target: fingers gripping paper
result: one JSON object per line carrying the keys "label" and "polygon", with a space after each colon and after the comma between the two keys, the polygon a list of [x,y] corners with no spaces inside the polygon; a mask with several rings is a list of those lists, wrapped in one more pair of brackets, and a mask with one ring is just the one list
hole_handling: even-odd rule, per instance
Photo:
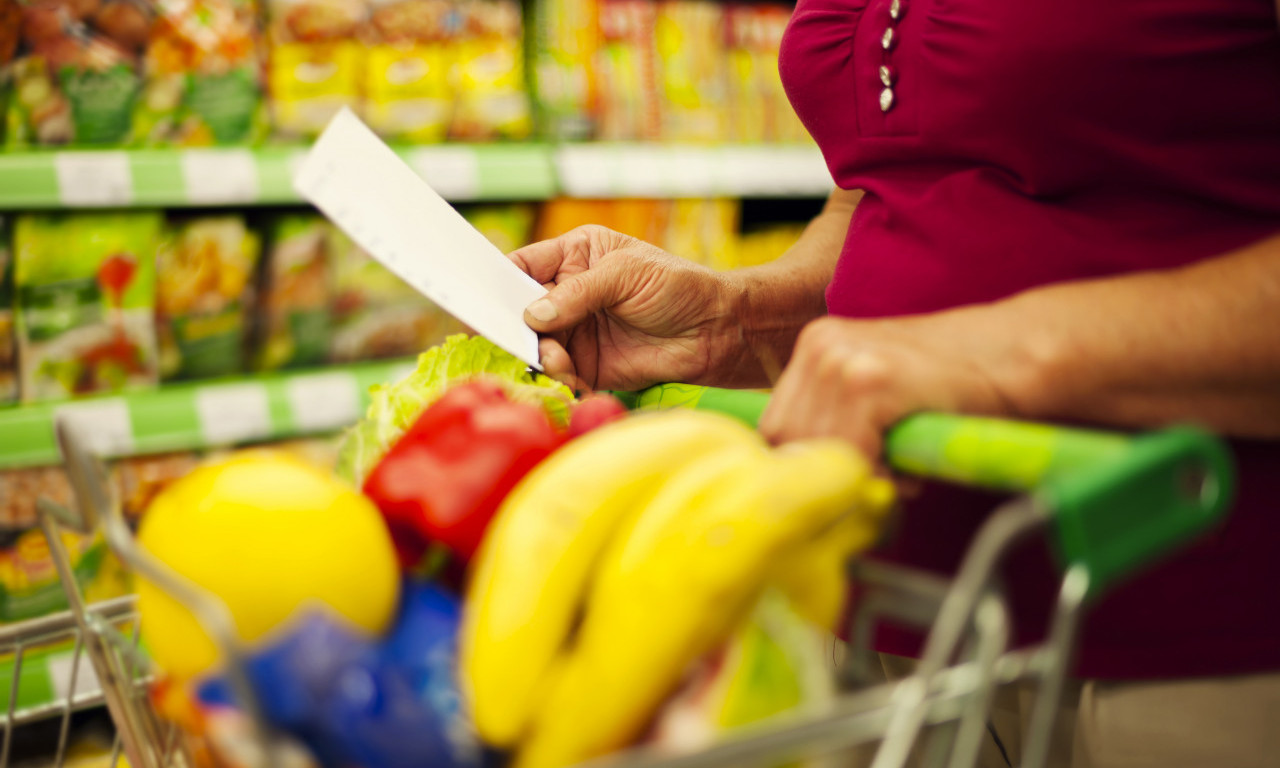
{"label": "fingers gripping paper", "polygon": [[322,133],[295,174],[294,185],[300,195],[313,204],[371,256],[466,325],[533,367],[538,368],[538,336],[523,322],[523,309],[547,291],[512,263],[424,181],[348,109],[341,110]]}

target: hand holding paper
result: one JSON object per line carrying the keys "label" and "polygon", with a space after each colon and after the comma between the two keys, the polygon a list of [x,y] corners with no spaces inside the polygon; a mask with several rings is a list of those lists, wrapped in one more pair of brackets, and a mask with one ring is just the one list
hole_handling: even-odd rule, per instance
{"label": "hand holding paper", "polygon": [[295,175],[294,184],[299,194],[314,205],[370,255],[453,316],[513,355],[539,370],[537,335],[523,321],[523,309],[547,291],[513,264],[350,111],[344,108],[328,125]]}

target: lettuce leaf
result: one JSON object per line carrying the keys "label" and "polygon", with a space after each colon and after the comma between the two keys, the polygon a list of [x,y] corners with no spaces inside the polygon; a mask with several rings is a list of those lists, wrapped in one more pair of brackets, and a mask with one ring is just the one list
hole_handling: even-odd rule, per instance
{"label": "lettuce leaf", "polygon": [[340,477],[358,486],[425,408],[437,399],[453,384],[477,378],[494,380],[504,386],[512,400],[540,405],[556,425],[562,428],[567,425],[570,405],[574,402],[573,393],[564,385],[542,374],[528,370],[526,364],[482,337],[457,334],[448,337],[445,342],[419,355],[417,368],[399,382],[377,385],[370,390],[371,402],[364,418],[348,431],[340,448],[337,470]]}

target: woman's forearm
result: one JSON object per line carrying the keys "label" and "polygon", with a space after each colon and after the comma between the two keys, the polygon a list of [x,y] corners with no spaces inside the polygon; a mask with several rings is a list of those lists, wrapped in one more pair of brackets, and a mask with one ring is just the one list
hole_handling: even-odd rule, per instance
{"label": "woman's forearm", "polygon": [[727,277],[737,296],[736,312],[741,324],[742,337],[737,340],[747,361],[724,382],[736,386],[764,386],[775,380],[788,360],[800,330],[813,319],[826,313],[825,288],[830,281],[842,249],[852,216],[863,192],[837,189],[830,195],[822,212],[810,222],[802,235],[788,251],[773,262],[728,273]]}
{"label": "woman's forearm", "polygon": [[1017,337],[1010,356],[992,374],[1016,411],[1035,418],[1088,420],[1126,426],[1148,426],[1188,419],[1231,435],[1280,438],[1280,235],[1226,255],[1182,268],[1044,287],[976,310],[994,325]]}

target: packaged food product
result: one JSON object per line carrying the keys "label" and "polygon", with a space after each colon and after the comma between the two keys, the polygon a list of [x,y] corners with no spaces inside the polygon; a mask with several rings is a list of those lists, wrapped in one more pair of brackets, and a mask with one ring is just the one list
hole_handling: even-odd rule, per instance
{"label": "packaged food product", "polygon": [[141,86],[141,56],[154,20],[148,5],[127,0],[33,0],[19,5],[21,20],[19,55],[13,66],[14,93],[6,115],[6,140],[10,145],[57,144],[121,144],[131,138],[133,109]]}
{"label": "packaged food product", "polygon": [[453,93],[450,77],[455,52],[450,42],[454,35],[456,22],[451,0],[370,0],[370,15],[364,36],[367,42],[363,82],[363,111],[368,125],[385,138],[424,142],[440,141],[446,136],[453,114]]}
{"label": "packaged food product", "polygon": [[509,204],[507,205],[479,205],[463,207],[459,209],[466,220],[500,250],[504,253],[508,253],[527,244],[531,235],[535,212],[533,206],[525,204]]}
{"label": "packaged food product", "polygon": [[111,468],[111,478],[118,491],[125,517],[131,521],[139,519],[157,494],[171,483],[184,476],[200,463],[201,456],[193,452],[178,452],[167,454],[121,458],[113,462]]}
{"label": "packaged food product", "polygon": [[16,400],[18,395],[18,375],[14,328],[13,262],[7,228],[7,219],[0,217],[0,404]]}
{"label": "packaged food product", "polygon": [[324,363],[327,358],[331,329],[331,290],[329,270],[330,226],[321,216],[309,213],[284,215],[271,222],[269,236],[269,251],[262,273],[262,283],[258,302],[259,310],[255,367],[261,371]]}
{"label": "packaged food product", "polygon": [[607,140],[634,140],[659,138],[661,129],[660,101],[658,93],[657,54],[655,44],[656,4],[651,0],[602,0],[600,7],[601,46],[596,60],[599,82],[598,139]]}
{"label": "packaged food product", "polygon": [[237,214],[177,219],[171,226],[157,255],[156,313],[160,374],[165,379],[219,376],[242,370],[250,313],[253,301],[253,281],[260,251],[260,239],[247,228],[243,218]]}
{"label": "packaged food product", "polygon": [[[148,38],[143,64],[145,81],[135,114],[135,135],[140,142],[155,144],[173,143],[189,146],[238,143],[260,138],[265,129],[260,32],[255,0],[192,0],[180,3],[164,3]],[[131,8],[138,0],[108,0],[104,8]]]}
{"label": "packaged food product", "polygon": [[596,51],[599,45],[598,12],[600,0],[531,0],[528,7],[531,79],[538,112],[539,133],[549,138],[570,140],[591,138],[594,134],[596,85],[594,81]]}
{"label": "packaged food product", "polygon": [[459,31],[455,44],[455,85],[456,103],[450,134],[454,138],[465,140],[518,139],[527,137],[532,129],[532,117],[524,77],[521,10],[517,0],[458,0]]}
{"label": "packaged food product", "polygon": [[[43,532],[37,528],[24,531],[0,531],[0,623],[19,621],[66,609],[66,599]],[[67,550],[73,573],[86,599],[93,602],[125,595],[131,591],[131,583],[127,573],[117,562],[100,536],[85,536],[63,529],[61,535],[63,545]]]}
{"label": "packaged food product", "polygon": [[332,331],[329,354],[330,361],[341,362],[416,354],[437,343],[456,328],[447,314],[368,255],[336,228],[331,228],[329,249],[332,286]]}
{"label": "packaged food product", "polygon": [[728,7],[729,44],[728,59],[731,139],[747,142],[779,142],[794,143],[806,141],[808,134],[791,107],[782,85],[778,69],[778,58],[781,40],[792,10],[787,6],[770,4],[749,5],[741,4]]}
{"label": "packaged food product", "polygon": [[664,249],[685,258],[715,269],[731,269],[735,264],[735,252],[740,212],[740,202],[734,199],[679,199],[672,202],[672,210],[665,236],[659,241]]}
{"label": "packaged food product", "polygon": [[801,223],[775,224],[744,234],[739,238],[736,250],[737,260],[735,267],[744,267],[758,265],[772,261],[787,251],[799,238],[804,231],[805,225]]}
{"label": "packaged food product", "polygon": [[21,398],[26,402],[150,385],[157,382],[155,323],[155,258],[163,222],[158,212],[100,212],[69,214],[29,214],[18,217],[15,226],[15,277]]}
{"label": "packaged food product", "polygon": [[582,225],[597,224],[663,247],[668,234],[673,204],[672,200],[648,199],[631,199],[609,200],[556,198],[543,204],[539,213],[533,240],[538,241],[555,237]]}
{"label": "packaged food product", "polygon": [[719,142],[728,134],[728,110],[724,10],[720,3],[710,0],[670,0],[658,3],[655,36],[658,53],[662,119],[662,139],[672,141]]}
{"label": "packaged food product", "polygon": [[288,136],[311,136],[319,133],[335,113],[345,105],[360,110],[360,90],[365,56],[358,35],[368,20],[369,8],[366,0],[267,0],[268,36],[270,55],[268,80],[272,121],[276,133]]}

